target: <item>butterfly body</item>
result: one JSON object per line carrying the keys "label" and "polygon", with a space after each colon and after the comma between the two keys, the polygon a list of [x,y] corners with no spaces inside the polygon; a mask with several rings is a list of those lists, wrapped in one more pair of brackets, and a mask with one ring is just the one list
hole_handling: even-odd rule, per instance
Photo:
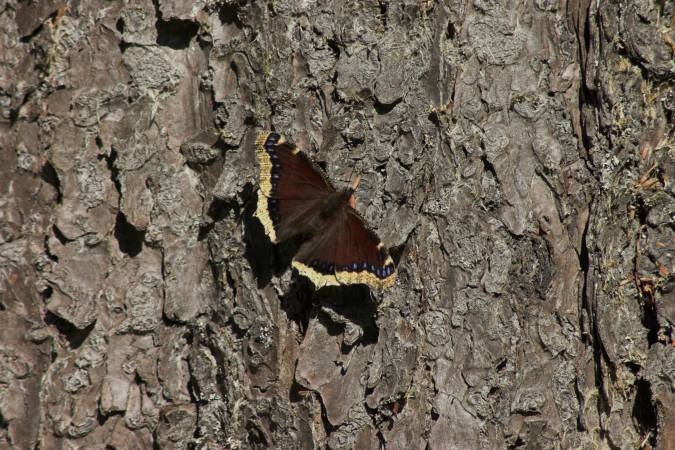
{"label": "butterfly body", "polygon": [[376,234],[366,226],[365,221],[352,206],[353,188],[337,190],[320,167],[297,148],[275,133],[262,133],[257,141],[257,154],[260,170],[258,201],[256,213],[271,241],[275,243],[287,240],[299,235],[307,239],[301,246],[292,263],[299,273],[309,278],[316,286],[350,284],[364,284],[374,287],[385,287],[394,283],[396,273],[393,263]]}
{"label": "butterfly body", "polygon": [[302,211],[302,214],[298,213],[295,217],[290,218],[280,225],[279,230],[279,240],[282,241],[289,239],[298,234],[313,236],[325,229],[332,222],[342,219],[347,212],[346,208],[350,207],[348,202],[351,194],[349,190],[329,192],[324,195],[317,195],[314,201],[308,204],[313,206]]}

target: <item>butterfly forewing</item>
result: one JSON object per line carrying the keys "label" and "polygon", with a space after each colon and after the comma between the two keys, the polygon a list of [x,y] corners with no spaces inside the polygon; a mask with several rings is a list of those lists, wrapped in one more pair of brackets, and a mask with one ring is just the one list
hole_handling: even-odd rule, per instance
{"label": "butterfly forewing", "polygon": [[257,156],[260,167],[260,185],[256,215],[260,218],[266,233],[274,243],[311,230],[310,225],[314,223],[313,216],[319,212],[319,207],[325,200],[326,196],[333,194],[335,190],[321,169],[296,147],[285,141],[283,137],[275,133],[263,133],[258,140]]}

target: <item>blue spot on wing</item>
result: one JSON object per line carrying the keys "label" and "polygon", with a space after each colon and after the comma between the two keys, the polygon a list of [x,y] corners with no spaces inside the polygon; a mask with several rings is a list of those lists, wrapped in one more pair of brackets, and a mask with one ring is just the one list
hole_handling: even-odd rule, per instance
{"label": "blue spot on wing", "polygon": [[275,144],[279,141],[280,137],[281,136],[277,133],[272,132],[272,133],[269,134],[267,141],[268,144]]}

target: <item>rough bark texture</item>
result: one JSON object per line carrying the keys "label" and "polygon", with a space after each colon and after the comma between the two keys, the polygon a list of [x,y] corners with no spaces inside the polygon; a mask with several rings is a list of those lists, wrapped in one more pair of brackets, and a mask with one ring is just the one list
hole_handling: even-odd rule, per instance
{"label": "rough bark texture", "polygon": [[[459,449],[478,448],[675,448],[674,227],[673,49],[674,3],[655,0],[555,0],[205,1],[7,0],[0,5],[0,407],[0,448],[30,449],[317,448]],[[321,162],[337,182],[347,183],[353,171],[363,174],[358,206],[399,260],[397,285],[383,292],[369,292],[365,287],[313,289],[289,269],[290,248],[271,246],[254,217],[256,170],[253,142],[260,129],[279,130]]]}

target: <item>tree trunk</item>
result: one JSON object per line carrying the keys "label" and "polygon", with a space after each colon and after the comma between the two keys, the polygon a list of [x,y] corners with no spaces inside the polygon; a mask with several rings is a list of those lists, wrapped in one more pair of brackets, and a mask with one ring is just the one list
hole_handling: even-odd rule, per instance
{"label": "tree trunk", "polygon": [[[674,246],[674,3],[655,0],[496,1],[492,0],[234,1],[6,0],[0,7],[0,369],[0,448],[32,449],[381,448],[393,449],[548,448],[675,449]],[[260,130],[276,129],[321,163],[339,187],[361,173],[357,206],[390,249],[399,267],[396,285],[380,292],[362,286],[318,289],[290,269],[291,248],[271,245],[254,216],[258,178],[254,142]]]}

